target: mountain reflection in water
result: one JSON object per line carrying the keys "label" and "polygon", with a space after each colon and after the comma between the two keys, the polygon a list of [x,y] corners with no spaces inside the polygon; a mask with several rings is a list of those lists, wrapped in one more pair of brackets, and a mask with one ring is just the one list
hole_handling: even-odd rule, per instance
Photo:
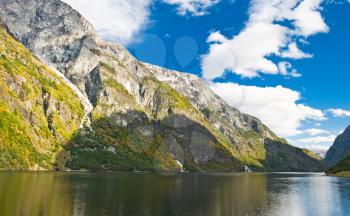
{"label": "mountain reflection in water", "polygon": [[320,174],[281,173],[241,174],[181,174],[177,175],[143,174],[75,173],[54,173],[2,172],[0,176],[0,215],[13,216],[66,216],[141,215],[150,215],[154,216],[163,215],[215,216],[248,215],[297,215],[338,216],[350,214],[350,180],[345,178],[327,177]]}

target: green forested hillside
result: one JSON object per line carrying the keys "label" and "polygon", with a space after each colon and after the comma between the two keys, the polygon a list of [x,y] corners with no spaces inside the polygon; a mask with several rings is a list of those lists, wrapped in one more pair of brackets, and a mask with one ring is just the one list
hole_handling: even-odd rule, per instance
{"label": "green forested hillside", "polygon": [[345,176],[350,177],[350,152],[344,159],[334,166],[327,171],[328,174],[332,175]]}
{"label": "green forested hillside", "polygon": [[53,71],[49,69],[36,58],[20,43],[15,40],[8,34],[4,28],[0,27],[0,170],[23,170],[52,169],[56,160],[56,155],[73,135],[80,125],[84,114],[84,108],[73,90]]}

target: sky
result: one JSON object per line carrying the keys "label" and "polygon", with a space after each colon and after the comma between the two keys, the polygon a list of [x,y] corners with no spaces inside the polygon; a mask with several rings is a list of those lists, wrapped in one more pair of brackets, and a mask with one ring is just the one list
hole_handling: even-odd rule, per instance
{"label": "sky", "polygon": [[287,139],[292,145],[317,150],[327,150],[334,140],[350,123],[350,84],[349,54],[350,46],[350,0],[101,0],[97,1],[75,0],[63,0],[81,13],[92,23],[101,37],[124,45],[139,60],[174,70],[195,74],[206,80],[214,92],[220,96],[229,104],[239,109],[243,112],[257,117],[280,136]]}

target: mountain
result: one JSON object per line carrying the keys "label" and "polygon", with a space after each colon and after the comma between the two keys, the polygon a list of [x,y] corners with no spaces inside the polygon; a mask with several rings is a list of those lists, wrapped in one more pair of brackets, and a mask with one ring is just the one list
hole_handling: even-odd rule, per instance
{"label": "mountain", "polygon": [[85,108],[81,96],[70,87],[69,81],[65,80],[57,71],[49,68],[43,64],[26,49],[23,45],[16,41],[5,31],[3,27],[0,27],[0,141],[0,170],[27,170],[50,169],[52,168],[51,164],[56,160],[56,153],[62,150],[60,143],[68,142],[74,135],[74,131],[78,130],[85,115]]}
{"label": "mountain", "polygon": [[337,137],[334,143],[328,151],[324,160],[327,166],[330,167],[334,166],[335,165],[346,157],[350,151],[350,125],[349,127],[345,129],[345,130],[342,134]]}
{"label": "mountain", "polygon": [[345,158],[344,158],[339,162],[335,165],[330,168],[326,171],[328,175],[332,175],[345,176],[350,177],[350,151],[346,156]]}
{"label": "mountain", "polygon": [[328,150],[309,150],[312,152],[322,159],[324,159],[326,157],[327,151]]}
{"label": "mountain", "polygon": [[9,32],[43,62],[61,72],[82,94],[80,98],[87,97],[93,106],[84,106],[88,114],[83,116],[83,129],[72,128],[74,135],[69,141],[63,140],[60,144],[64,150],[59,153],[71,156],[62,158],[59,162],[71,169],[108,170],[145,170],[178,171],[184,169],[190,171],[241,171],[247,166],[256,171],[318,171],[322,169],[322,162],[303,150],[292,146],[277,136],[256,118],[242,113],[238,110],[231,107],[211,91],[207,83],[196,76],[165,69],[140,62],[136,59],[122,46],[99,39],[93,27],[76,11],[66,4],[58,0],[0,0],[0,17]]}
{"label": "mountain", "polygon": [[326,165],[330,168],[327,170],[327,174],[343,176],[350,176],[350,125],[342,134],[337,137],[334,143],[327,153],[325,159]]}

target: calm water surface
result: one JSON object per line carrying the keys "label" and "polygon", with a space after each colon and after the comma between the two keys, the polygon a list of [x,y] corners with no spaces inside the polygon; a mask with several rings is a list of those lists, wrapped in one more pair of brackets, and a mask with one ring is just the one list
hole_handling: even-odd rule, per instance
{"label": "calm water surface", "polygon": [[0,216],[71,216],[148,215],[156,216],[161,215],[221,216],[240,215],[272,215],[281,216],[296,215],[335,216],[350,215],[350,179],[331,177],[326,177],[321,174],[299,174],[295,173],[285,174],[274,173],[264,174],[188,174],[170,175],[148,174],[109,174],[87,173],[8,173],[0,173]]}

